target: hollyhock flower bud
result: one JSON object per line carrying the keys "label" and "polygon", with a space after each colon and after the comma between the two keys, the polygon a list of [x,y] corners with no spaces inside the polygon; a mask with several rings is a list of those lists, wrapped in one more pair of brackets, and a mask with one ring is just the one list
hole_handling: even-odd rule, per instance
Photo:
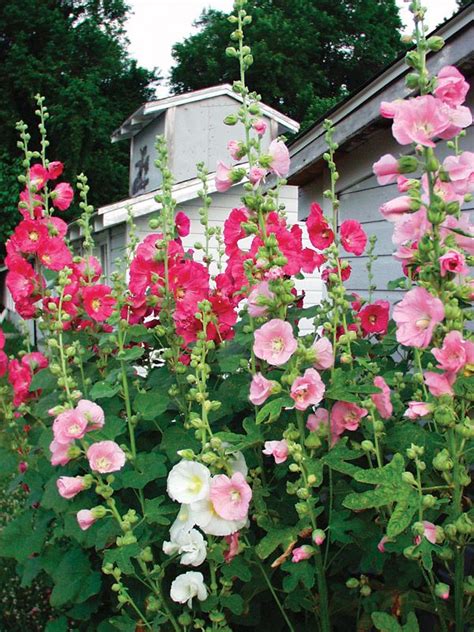
{"label": "hollyhock flower bud", "polygon": [[469,90],[469,84],[455,66],[445,66],[438,72],[436,86],[434,91],[434,95],[449,106],[454,108],[464,103],[467,94]]}
{"label": "hollyhock flower bud", "polygon": [[355,220],[345,220],[340,227],[340,234],[341,244],[346,252],[359,256],[363,254],[367,243],[367,236],[360,223]]}
{"label": "hollyhock flower bud", "polygon": [[288,445],[286,440],[279,441],[265,441],[264,446],[263,454],[270,456],[273,456],[276,464],[280,464],[286,461],[288,457]]}
{"label": "hollyhock flower bud", "polygon": [[389,419],[393,412],[393,406],[390,399],[390,395],[391,391],[384,378],[380,376],[376,376],[374,379],[374,386],[381,389],[383,391],[380,393],[372,394],[371,398],[376,407],[378,412],[383,419]]}
{"label": "hollyhock flower bud", "polygon": [[107,285],[97,284],[98,285],[84,287],[82,290],[82,294],[84,303],[84,308],[89,317],[98,322],[101,322],[110,317],[116,304],[116,300],[111,294],[111,287]]}
{"label": "hollyhock flower bud", "polygon": [[286,363],[297,349],[297,342],[293,334],[293,330],[290,324],[280,319],[272,319],[254,332],[254,342],[253,349],[256,357],[265,360],[270,364],[275,366],[279,366]]}
{"label": "hollyhock flower bud", "polygon": [[329,419],[329,414],[327,410],[323,408],[318,408],[314,414],[309,414],[306,423],[306,427],[311,431],[316,431],[323,426],[327,426]]}
{"label": "hollyhock flower bud", "polygon": [[435,585],[434,591],[435,589],[435,595],[440,598],[444,600],[445,600],[449,599],[450,591],[450,586],[444,583],[440,582]]}
{"label": "hollyhock flower bud", "polygon": [[377,162],[373,164],[373,172],[377,178],[378,184],[382,186],[395,182],[400,173],[398,161],[392,154],[384,154]]}
{"label": "hollyhock flower bud", "polygon": [[83,509],[78,512],[76,517],[80,528],[83,530],[86,530],[92,526],[97,519],[93,512],[91,510]]}
{"label": "hollyhock flower bud", "polygon": [[213,478],[211,482],[210,493],[210,499],[217,514],[226,520],[238,521],[246,518],[249,506],[252,496],[252,491],[245,478],[240,472],[235,472],[230,479],[227,475],[218,475]]}
{"label": "hollyhock flower bud", "polygon": [[445,277],[448,273],[465,275],[469,273],[469,269],[465,262],[465,258],[463,254],[455,250],[451,249],[439,258],[440,268],[440,273],[442,277]]}
{"label": "hollyhock flower bud", "polygon": [[63,163],[62,163],[58,161],[53,161],[49,163],[48,168],[48,176],[50,180],[53,180],[57,178],[62,174],[63,170]]}
{"label": "hollyhock flower bud", "polygon": [[170,592],[170,597],[174,602],[183,604],[186,603],[189,608],[192,608],[192,599],[196,596],[199,601],[203,601],[207,599],[208,593],[207,589],[204,583],[204,577],[202,573],[194,571],[188,571],[174,579],[171,585]]}
{"label": "hollyhock flower bud", "polygon": [[76,407],[76,411],[83,416],[86,420],[88,424],[88,430],[97,430],[103,427],[105,422],[105,417],[103,409],[98,405],[91,401],[87,400],[80,400]]}
{"label": "hollyhock flower bud", "polygon": [[70,444],[60,443],[53,439],[49,447],[51,454],[51,464],[55,466],[59,465],[64,466],[73,458],[72,454],[72,450]]}
{"label": "hollyhock flower bud", "polygon": [[428,346],[431,341],[434,330],[438,324],[442,322],[445,316],[443,304],[439,299],[433,296],[424,288],[417,287],[407,292],[402,301],[395,306],[393,312],[393,317],[397,325],[396,337],[398,342],[403,345],[424,348]]}
{"label": "hollyhock flower bud", "polygon": [[80,439],[83,438],[86,432],[87,424],[87,420],[79,413],[75,410],[70,409],[63,412],[56,417],[53,423],[53,432],[55,441],[60,444],[68,445],[76,439]]}
{"label": "hollyhock flower bud", "polygon": [[219,161],[217,165],[215,178],[215,182],[216,188],[218,192],[224,192],[228,190],[232,186],[233,182],[231,175],[231,168],[221,161]]}
{"label": "hollyhock flower bud", "polygon": [[334,353],[331,341],[326,337],[323,336],[312,345],[312,350],[315,356],[313,362],[314,367],[319,370],[325,370],[329,368],[333,365],[334,361]]}
{"label": "hollyhock flower bud", "polygon": [[325,541],[326,537],[326,535],[324,531],[320,529],[317,529],[313,531],[312,535],[312,539],[314,543],[318,546],[322,546],[320,545]]}
{"label": "hollyhock flower bud", "polygon": [[385,553],[385,545],[389,540],[387,536],[383,536],[377,545],[378,550],[382,553]]}
{"label": "hollyhock flower bud", "polygon": [[54,206],[60,211],[64,211],[68,209],[72,202],[74,195],[74,191],[69,183],[58,183],[50,195]]}
{"label": "hollyhock flower bud", "polygon": [[66,499],[70,499],[74,497],[86,488],[85,479],[81,476],[71,477],[65,476],[61,476],[57,481],[57,488],[59,493],[62,497]]}
{"label": "hollyhock flower bud", "polygon": [[86,455],[88,459],[91,470],[104,474],[119,471],[125,465],[126,457],[122,449],[113,441],[106,440],[92,444],[88,449]]}
{"label": "hollyhock flower bud", "polygon": [[188,236],[190,231],[190,219],[186,214],[179,210],[175,217],[175,222],[176,230],[178,235],[183,238]]}
{"label": "hollyhock flower bud", "polygon": [[410,196],[400,196],[383,204],[380,208],[380,212],[386,220],[394,222],[399,220],[403,215],[411,211],[415,210]]}
{"label": "hollyhock flower bud", "polygon": [[254,121],[252,125],[252,127],[259,136],[263,136],[264,135],[267,128],[267,125],[263,119],[259,119],[255,121]]}
{"label": "hollyhock flower bud", "polygon": [[270,157],[269,166],[270,168],[278,177],[283,178],[287,176],[289,171],[290,163],[289,151],[284,142],[279,140],[273,140],[270,144],[268,151]]}
{"label": "hollyhock flower bud", "polygon": [[292,554],[292,563],[298,563],[304,560],[310,559],[314,554],[315,552],[312,546],[304,545],[293,549]]}
{"label": "hollyhock flower bud", "polygon": [[430,392],[433,396],[438,397],[445,395],[453,396],[454,392],[452,386],[456,378],[455,374],[445,373],[444,374],[427,371],[424,375],[424,380]]}
{"label": "hollyhock flower bud", "polygon": [[265,378],[261,373],[257,373],[252,377],[252,381],[250,387],[250,392],[249,399],[252,404],[260,406],[265,402],[272,393],[274,382]]}
{"label": "hollyhock flower bud", "polygon": [[240,160],[245,154],[245,148],[242,142],[234,140],[230,140],[227,145],[227,148],[233,160]]}
{"label": "hollyhock flower bud", "polygon": [[22,461],[21,461],[18,466],[18,470],[20,474],[24,474],[28,469],[28,465],[26,462]]}
{"label": "hollyhock flower bud", "polygon": [[290,395],[295,402],[295,408],[298,410],[305,410],[311,405],[316,406],[323,398],[325,390],[325,385],[319,374],[315,369],[310,368],[305,370],[303,376],[296,378],[291,386]]}
{"label": "hollyhock flower bud", "polygon": [[207,498],[209,493],[211,476],[208,468],[201,464],[191,461],[181,461],[172,468],[168,475],[167,484],[167,492],[171,499],[181,503],[188,504]]}

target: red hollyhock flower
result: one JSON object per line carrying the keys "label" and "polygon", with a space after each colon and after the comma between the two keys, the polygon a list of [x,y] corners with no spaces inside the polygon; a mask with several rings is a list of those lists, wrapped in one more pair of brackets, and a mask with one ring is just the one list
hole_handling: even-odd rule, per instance
{"label": "red hollyhock flower", "polygon": [[48,217],[43,219],[43,222],[47,228],[50,237],[65,237],[68,227],[67,223],[59,217]]}
{"label": "red hollyhock flower", "polygon": [[172,266],[169,271],[169,284],[177,302],[185,302],[197,307],[197,303],[203,299],[207,298],[209,290],[209,276],[207,268],[203,265],[194,261],[181,261]]}
{"label": "red hollyhock flower", "polygon": [[29,389],[32,378],[32,372],[28,365],[24,365],[17,359],[15,359],[10,362],[8,369],[8,381],[12,386],[14,395],[13,402],[14,406],[18,406],[25,401],[30,396]]}
{"label": "red hollyhock flower", "polygon": [[332,244],[334,240],[334,233],[323,215],[322,209],[316,202],[310,205],[310,213],[307,219],[306,223],[309,239],[314,247],[320,250],[324,250]]}
{"label": "red hollyhock flower", "polygon": [[37,194],[34,194],[27,189],[24,189],[20,194],[20,200],[18,206],[19,211],[25,219],[31,219],[33,213],[35,218],[42,218],[44,214],[42,206],[43,206],[43,200],[41,196]]}
{"label": "red hollyhock flower", "polygon": [[359,222],[350,219],[343,222],[340,228],[341,243],[346,252],[352,253],[357,256],[361,256],[364,251],[367,243],[367,236]]}
{"label": "red hollyhock flower", "polygon": [[0,349],[0,377],[2,377],[6,374],[8,366],[8,357],[4,351]]}
{"label": "red hollyhock flower", "polygon": [[74,192],[70,184],[64,182],[56,185],[54,189],[51,193],[51,197],[54,207],[60,211],[64,211],[68,209],[72,202],[74,196]]}
{"label": "red hollyhock flower", "polygon": [[29,172],[30,186],[38,191],[42,189],[49,178],[48,171],[40,164],[36,164],[31,167]]}
{"label": "red hollyhock flower", "polygon": [[31,352],[24,355],[21,359],[21,364],[28,367],[33,371],[35,371],[46,368],[49,363],[47,358],[40,352]]}
{"label": "red hollyhock flower", "polygon": [[98,285],[83,287],[82,292],[83,300],[84,304],[84,308],[89,317],[98,322],[101,322],[110,317],[114,309],[117,300],[111,295],[111,290],[110,286],[99,284]]}
{"label": "red hollyhock flower", "polygon": [[383,335],[387,333],[390,306],[388,301],[379,300],[372,304],[368,305],[359,311],[358,315],[364,335],[376,334]]}
{"label": "red hollyhock flower", "polygon": [[189,235],[190,229],[190,219],[186,214],[179,210],[175,217],[175,223],[177,234],[181,237],[185,237]]}
{"label": "red hollyhock flower", "polygon": [[320,269],[321,265],[322,265],[328,260],[325,256],[309,248],[304,248],[302,252],[301,261],[301,267],[304,272],[308,274],[313,273],[316,268]]}
{"label": "red hollyhock flower", "polygon": [[246,208],[236,208],[232,210],[224,224],[224,235],[225,251],[226,255],[231,256],[238,248],[238,241],[246,236],[246,233],[241,224],[247,222],[249,218],[249,214]]}
{"label": "red hollyhock flower", "polygon": [[[339,260],[341,269],[341,279],[343,282],[349,279],[351,275],[352,269],[350,265],[345,261]],[[338,274],[338,268],[327,268],[322,272],[321,277],[324,282],[329,282],[329,275],[335,273],[333,274]]]}
{"label": "red hollyhock flower", "polygon": [[58,161],[54,161],[49,163],[48,167],[48,171],[49,179],[53,179],[53,180],[57,178],[62,174],[63,170],[63,163],[62,163]]}
{"label": "red hollyhock flower", "polygon": [[24,253],[35,253],[43,241],[48,238],[48,233],[47,228],[40,220],[28,219],[24,219],[17,225],[13,234],[13,238],[20,251]]}
{"label": "red hollyhock flower", "polygon": [[40,287],[40,278],[31,265],[25,260],[19,256],[9,257],[6,260],[9,271],[6,276],[6,284],[15,302],[31,297]]}
{"label": "red hollyhock flower", "polygon": [[72,265],[72,254],[64,242],[61,238],[49,238],[42,241],[37,252],[38,258],[45,267],[51,270],[58,271],[62,270],[66,267]]}

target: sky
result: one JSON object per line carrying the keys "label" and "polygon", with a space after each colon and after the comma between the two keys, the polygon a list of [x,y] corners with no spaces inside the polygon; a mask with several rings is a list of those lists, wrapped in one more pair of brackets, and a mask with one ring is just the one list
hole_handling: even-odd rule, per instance
{"label": "sky", "polygon": [[[150,69],[158,67],[165,79],[172,65],[171,49],[174,43],[181,41],[195,31],[192,25],[204,8],[212,8],[229,12],[233,5],[233,0],[127,0],[133,12],[127,23],[127,32],[130,43],[129,49],[132,56],[138,61],[140,65]],[[456,0],[425,0],[424,4],[428,7],[428,16],[427,23],[431,30],[455,12],[457,8]],[[407,7],[407,3],[402,0],[397,0],[397,4],[401,7],[401,16],[404,24],[410,23],[410,15]],[[157,91],[157,97],[163,97],[169,93],[166,85],[161,85]]]}

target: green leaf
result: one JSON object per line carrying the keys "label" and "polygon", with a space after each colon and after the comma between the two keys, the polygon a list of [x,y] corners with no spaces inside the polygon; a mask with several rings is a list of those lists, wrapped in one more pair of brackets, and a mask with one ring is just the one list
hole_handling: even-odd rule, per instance
{"label": "green leaf", "polygon": [[115,396],[119,392],[120,388],[119,384],[115,384],[113,385],[105,381],[97,381],[92,387],[89,394],[90,398],[94,400],[102,398],[110,398]]}
{"label": "green leaf", "polygon": [[30,391],[34,391],[38,389],[49,390],[54,389],[57,385],[57,378],[51,374],[48,368],[41,370],[34,374],[30,385]]}
{"label": "green leaf", "polygon": [[256,417],[256,424],[258,425],[264,423],[270,423],[275,420],[280,416],[281,410],[285,407],[295,405],[292,399],[286,396],[274,399],[266,403],[263,407],[258,410]]}
{"label": "green leaf", "polygon": [[371,490],[361,493],[351,493],[346,496],[342,503],[344,507],[353,510],[362,510],[379,507],[389,504],[393,501],[393,491],[387,487]]}
{"label": "green leaf", "polygon": [[310,590],[314,585],[315,581],[315,569],[314,562],[305,560],[296,564],[287,561],[282,568],[289,573],[283,580],[283,589],[289,593],[296,589],[300,583],[306,588]]}
{"label": "green leaf", "polygon": [[403,626],[403,632],[419,632],[419,627],[418,623],[417,618],[414,612],[410,612],[407,616],[407,620],[405,624]]}
{"label": "green leaf", "polygon": [[386,534],[388,538],[394,538],[397,536],[410,526],[414,514],[418,506],[418,498],[415,491],[411,489],[412,493],[411,495],[408,491],[406,498],[400,498],[397,503],[388,522]]}
{"label": "green leaf", "polygon": [[42,520],[36,520],[36,516],[30,508],[9,522],[0,532],[0,556],[14,558],[19,561],[23,561],[31,556],[40,553],[47,536],[48,530],[48,523],[52,516],[44,515]]}
{"label": "green leaf", "polygon": [[390,463],[389,463],[382,468],[376,468],[369,470],[359,470],[354,476],[355,480],[366,483],[377,484],[393,485],[397,486],[402,484],[402,478],[401,478],[405,465],[403,457],[401,454],[395,454]]}
{"label": "green leaf", "polygon": [[132,559],[137,557],[140,553],[141,548],[138,543],[128,545],[107,550],[104,554],[104,559],[105,563],[110,563],[119,567],[124,574],[131,575],[135,573],[135,569],[133,564]]}
{"label": "green leaf", "polygon": [[221,597],[221,602],[224,607],[229,609],[233,614],[238,615],[242,614],[244,607],[244,601],[240,594],[235,593],[228,596]]}
{"label": "green leaf", "polygon": [[137,345],[126,349],[120,354],[118,355],[118,359],[122,361],[128,362],[132,362],[138,359],[143,356],[145,349],[141,346]]}
{"label": "green leaf", "polygon": [[381,632],[403,632],[401,627],[395,618],[388,614],[383,612],[373,612],[371,616],[374,624],[377,629]]}
{"label": "green leaf", "polygon": [[325,393],[325,398],[336,401],[344,401],[359,404],[361,399],[357,395],[353,394],[348,390],[343,388],[329,388]]}
{"label": "green leaf", "polygon": [[45,632],[68,632],[69,627],[67,617],[61,616],[60,618],[48,621],[48,622],[45,628]]}
{"label": "green leaf", "polygon": [[169,504],[164,506],[163,505],[166,499],[163,495],[159,497],[145,500],[145,518],[148,523],[154,523],[162,525],[169,525],[171,521],[166,515],[176,515],[176,508]]}
{"label": "green leaf", "polygon": [[166,461],[164,456],[155,452],[150,453],[140,453],[135,461],[133,470],[129,470],[116,475],[116,481],[113,487],[119,489],[124,487],[127,488],[141,489],[152,480],[165,477],[168,473],[168,469],[166,466]]}
{"label": "green leaf", "polygon": [[221,567],[221,571],[225,579],[232,579],[233,577],[237,577],[244,582],[249,583],[252,577],[252,574],[251,570],[244,560],[240,556],[236,556],[230,563],[226,564]]}
{"label": "green leaf", "polygon": [[88,556],[80,549],[71,549],[63,556],[59,565],[52,573],[55,584],[50,597],[50,603],[55,609],[68,603],[81,603],[99,592],[101,587],[101,573],[92,570]]}
{"label": "green leaf", "polygon": [[295,527],[286,527],[284,528],[276,528],[269,531],[255,547],[258,556],[262,559],[266,559],[280,545],[285,548],[293,541],[297,540],[298,529]]}
{"label": "green leaf", "polygon": [[170,400],[166,392],[161,392],[157,395],[156,391],[153,389],[144,393],[138,393],[134,400],[133,405],[136,412],[140,413],[144,420],[154,420],[166,411]]}

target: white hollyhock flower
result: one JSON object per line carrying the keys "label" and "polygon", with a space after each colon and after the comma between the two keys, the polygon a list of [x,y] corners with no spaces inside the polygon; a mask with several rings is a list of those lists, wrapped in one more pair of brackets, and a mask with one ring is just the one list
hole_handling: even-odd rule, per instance
{"label": "white hollyhock flower", "polygon": [[174,466],[169,473],[167,481],[167,492],[172,499],[181,503],[188,504],[207,498],[209,494],[210,484],[210,471],[204,465],[191,461],[183,460]]}
{"label": "white hollyhock flower", "polygon": [[180,563],[184,565],[198,566],[203,563],[206,558],[207,550],[207,543],[200,532],[195,529],[190,529],[189,531],[181,530],[177,533],[176,537],[170,541],[164,542],[162,547],[165,554],[172,555],[176,553],[181,554]]}
{"label": "white hollyhock flower", "polygon": [[174,522],[170,528],[170,538],[172,541],[176,540],[177,534],[181,531],[187,531],[191,530],[195,523],[193,516],[191,514],[189,505],[181,505],[180,510]]}
{"label": "white hollyhock flower", "polygon": [[245,458],[242,452],[238,451],[229,456],[229,465],[232,473],[240,472],[245,477],[247,477],[248,471],[248,467],[246,463]]}
{"label": "white hollyhock flower", "polygon": [[224,536],[231,535],[245,526],[247,522],[247,518],[240,520],[227,520],[219,516],[216,512],[210,499],[205,499],[194,503],[190,507],[190,516],[196,525],[200,527],[205,534],[219,536]]}
{"label": "white hollyhock flower", "polygon": [[188,607],[192,608],[192,598],[197,597],[199,601],[204,601],[208,597],[208,592],[204,582],[204,578],[202,573],[194,571],[189,571],[180,575],[171,583],[170,596],[173,601],[183,604],[187,603]]}

